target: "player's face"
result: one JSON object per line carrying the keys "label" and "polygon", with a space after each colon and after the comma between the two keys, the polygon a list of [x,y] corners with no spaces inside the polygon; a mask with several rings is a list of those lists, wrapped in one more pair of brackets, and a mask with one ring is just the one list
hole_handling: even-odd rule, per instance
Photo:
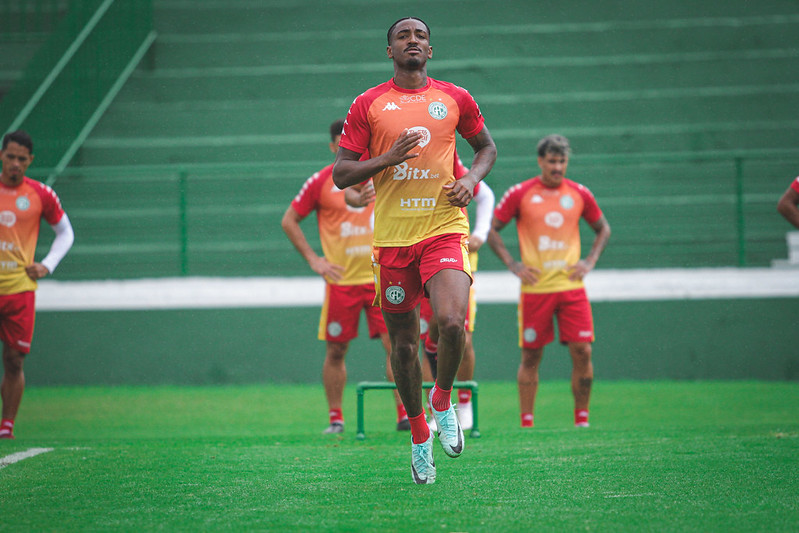
{"label": "player's face", "polygon": [[339,135],[336,135],[334,139],[329,145],[330,150],[333,154],[337,154],[338,150],[338,147],[341,137],[340,133]]}
{"label": "player's face", "polygon": [[432,48],[429,43],[429,36],[424,24],[417,20],[411,19],[406,19],[399,23],[394,29],[391,36],[391,43],[387,48],[388,57],[393,59],[398,65],[408,68],[418,68],[426,64],[427,59],[432,58]]}
{"label": "player's face", "polygon": [[27,148],[15,142],[11,141],[4,150],[0,151],[0,161],[2,161],[2,172],[0,175],[2,182],[8,185],[17,185],[22,182],[26,171],[33,159],[32,155]]}
{"label": "player's face", "polygon": [[538,163],[542,171],[542,180],[545,185],[555,187],[559,186],[565,176],[566,170],[568,163],[568,156],[554,153],[548,153],[544,156],[538,158]]}

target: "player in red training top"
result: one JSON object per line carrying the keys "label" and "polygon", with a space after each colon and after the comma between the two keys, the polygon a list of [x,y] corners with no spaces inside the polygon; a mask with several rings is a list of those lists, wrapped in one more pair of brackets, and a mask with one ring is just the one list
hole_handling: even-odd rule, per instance
{"label": "player in red training top", "polygon": [[[74,240],[73,230],[56,194],[50,187],[24,176],[33,159],[33,141],[25,131],[18,130],[4,135],[0,155],[2,170],[0,177],[0,339],[3,343],[3,377],[0,389],[2,400],[2,419],[0,423],[0,438],[14,438],[14,422],[20,405],[25,383],[23,368],[25,355],[30,352],[35,318],[35,292],[38,280],[52,273],[71,247]],[[34,260],[41,218],[51,225],[56,235],[48,254],[40,263]]]}
{"label": "player in red training top", "polygon": [[[332,182],[332,163],[306,180],[301,190],[286,211],[282,220],[283,230],[314,272],[324,277],[326,288],[317,337],[326,342],[326,353],[322,375],[328,405],[329,425],[324,434],[335,434],[344,432],[343,393],[347,379],[345,359],[350,341],[357,336],[361,310],[365,311],[370,338],[380,338],[386,353],[386,374],[389,381],[393,381],[393,373],[390,366],[390,344],[385,324],[380,311],[372,306],[375,296],[375,288],[370,259],[373,230],[373,206],[366,202],[358,209],[345,204],[345,193]],[[299,223],[315,209],[317,216],[317,222],[323,253],[321,258],[309,244]],[[397,430],[410,430],[410,425],[403,405],[396,390]],[[330,151],[336,153],[344,121],[339,119],[330,125]],[[368,196],[370,191],[363,191],[363,195]]]}
{"label": "player in red training top", "polygon": [[[391,362],[399,392],[408,413],[412,432],[412,476],[416,483],[434,483],[435,473],[432,450],[433,437],[425,419],[422,398],[422,375],[418,353],[419,331],[418,304],[424,293],[428,294],[440,331],[437,381],[431,393],[439,440],[446,454],[456,458],[463,451],[463,433],[449,398],[462,356],[465,336],[464,327],[471,281],[467,245],[469,226],[462,209],[471,201],[475,185],[488,174],[496,158],[496,148],[477,105],[466,89],[427,77],[426,63],[432,56],[429,26],[418,18],[408,17],[396,21],[387,32],[387,55],[393,61],[394,78],[357,96],[348,112],[333,171],[334,182],[342,188],[360,184],[372,176],[376,195],[373,260],[378,298],[391,340]],[[453,174],[457,133],[467,140],[475,152],[468,174],[456,181]],[[368,152],[371,158],[362,160],[361,155]]]}
{"label": "player in red training top", "polygon": [[[575,404],[575,426],[587,428],[589,401],[593,378],[593,368],[591,360],[594,332],[591,308],[584,289],[583,279],[594,267],[610,236],[610,227],[589,189],[565,177],[570,151],[569,140],[559,135],[550,135],[540,141],[537,148],[539,165],[543,174],[512,187],[505,193],[495,209],[492,229],[489,235],[489,245],[508,268],[522,280],[519,308],[519,339],[522,355],[517,377],[521,412],[522,427],[533,427],[534,403],[538,385],[538,370],[543,354],[544,346],[554,340],[553,317],[557,316],[561,342],[567,345],[573,362],[572,387]],[[514,218],[516,222],[522,262],[513,260],[498,232]],[[579,225],[580,218],[584,218],[597,234],[587,258],[581,260]]]}
{"label": "player in red training top", "polygon": [[787,221],[791,223],[794,227],[799,228],[799,176],[792,183],[781,197],[777,205],[777,209]]}

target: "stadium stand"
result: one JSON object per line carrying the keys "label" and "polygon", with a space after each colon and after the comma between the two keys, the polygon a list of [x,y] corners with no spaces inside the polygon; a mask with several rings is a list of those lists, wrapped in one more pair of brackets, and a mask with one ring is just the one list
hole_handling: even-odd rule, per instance
{"label": "stadium stand", "polygon": [[[784,222],[773,212],[776,199],[797,171],[799,84],[798,6],[793,0],[641,3],[630,0],[596,3],[567,0],[544,7],[522,0],[492,2],[430,0],[423,2],[354,1],[153,0],[153,24],[158,37],[55,184],[80,238],[59,272],[60,279],[132,278],[187,275],[242,276],[309,274],[279,228],[279,218],[304,179],[327,162],[325,126],[344,113],[357,92],[388,79],[392,71],[384,53],[385,31],[395,19],[413,12],[430,23],[435,53],[429,75],[466,86],[478,100],[499,148],[499,160],[489,179],[495,192],[536,173],[534,146],[539,137],[556,131],[570,137],[574,151],[569,175],[591,187],[612,225],[613,237],[600,266],[610,268],[765,266],[786,255]],[[17,67],[0,64],[0,83],[12,83]],[[500,269],[494,257],[485,253],[482,270]]]}

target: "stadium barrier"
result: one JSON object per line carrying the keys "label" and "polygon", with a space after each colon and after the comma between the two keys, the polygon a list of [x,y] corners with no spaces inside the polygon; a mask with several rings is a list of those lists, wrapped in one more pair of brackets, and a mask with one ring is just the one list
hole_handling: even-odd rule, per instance
{"label": "stadium barrier", "polygon": [[[364,381],[359,383],[356,390],[357,396],[357,431],[356,438],[359,440],[365,440],[364,417],[364,400],[366,390],[391,390],[396,389],[396,384],[391,382],[378,382]],[[452,388],[461,389],[468,389],[472,392],[473,426],[470,433],[470,437],[475,438],[480,438],[478,419],[478,382],[469,380],[471,381],[455,381]],[[423,389],[431,389],[435,384],[431,382],[423,382]]]}

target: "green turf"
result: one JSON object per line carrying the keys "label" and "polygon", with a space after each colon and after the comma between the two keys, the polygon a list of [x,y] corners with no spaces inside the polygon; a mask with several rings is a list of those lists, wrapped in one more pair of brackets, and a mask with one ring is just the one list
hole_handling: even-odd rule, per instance
{"label": "green turf", "polygon": [[438,479],[433,486],[416,486],[411,482],[409,435],[396,433],[389,391],[374,391],[366,396],[366,441],[355,440],[355,389],[348,387],[345,400],[347,431],[343,436],[322,436],[326,418],[322,386],[154,388],[28,388],[17,424],[17,440],[0,442],[0,458],[38,446],[55,450],[0,468],[0,531],[580,531],[799,531],[799,423],[796,418],[799,390],[797,383],[703,382],[598,382],[595,387],[590,429],[572,428],[571,398],[567,382],[545,382],[539,393],[535,430],[519,429],[515,383],[480,383],[480,439],[468,439],[463,457],[450,460],[436,444]]}

